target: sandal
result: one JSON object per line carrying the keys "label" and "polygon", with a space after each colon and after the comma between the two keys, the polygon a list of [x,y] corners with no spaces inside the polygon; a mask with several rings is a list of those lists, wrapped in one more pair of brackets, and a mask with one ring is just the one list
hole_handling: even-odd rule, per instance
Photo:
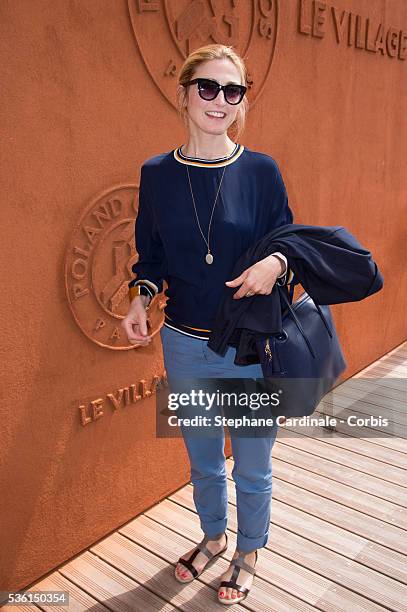
{"label": "sandal", "polygon": [[[240,551],[235,559],[231,560],[230,564],[235,566],[230,581],[221,581],[218,591],[218,602],[227,605],[239,603],[245,599],[249,593],[251,589],[237,584],[237,579],[241,568],[254,575],[256,574],[255,566],[252,567],[244,561],[244,557],[248,552]],[[231,588],[239,591],[242,595],[242,597],[230,598],[219,598],[219,591],[220,587]],[[255,565],[256,565],[258,556],[257,549],[255,552]]]}
{"label": "sandal", "polygon": [[[180,582],[184,583],[193,581],[196,578],[201,575],[202,572],[211,565],[227,550],[228,544],[228,537],[225,531],[226,541],[225,547],[218,553],[211,553],[206,546],[206,542],[213,541],[220,538],[211,538],[205,534],[205,536],[201,543],[199,543],[188,559],[179,558],[178,562],[185,566],[191,573],[193,577],[192,578],[182,579],[177,573],[176,568],[174,574],[176,579]],[[192,563],[192,562],[198,554],[200,551],[208,557],[208,561],[199,573]]]}

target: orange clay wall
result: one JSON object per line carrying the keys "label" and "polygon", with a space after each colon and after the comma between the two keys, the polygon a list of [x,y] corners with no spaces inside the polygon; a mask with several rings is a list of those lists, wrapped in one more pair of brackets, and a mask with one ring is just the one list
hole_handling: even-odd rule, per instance
{"label": "orange clay wall", "polygon": [[[0,2],[2,109],[2,291],[0,496],[1,504],[0,590],[21,589],[189,481],[189,468],[182,438],[158,439],[155,432],[155,385],[164,374],[159,336],[149,347],[135,348],[128,344],[120,323],[128,308],[127,285],[136,255],[133,242],[140,167],[145,159],[185,143],[185,134],[175,108],[176,74],[189,51],[210,42],[233,44],[246,59],[250,77],[250,111],[241,143],[274,156],[282,172],[297,223],[346,226],[373,254],[386,280],[382,291],[361,302],[331,307],[349,365],[345,377],[353,374],[406,339],[407,61],[407,3],[403,0],[333,0],[329,2],[286,0],[170,0],[39,0]],[[156,335],[162,322],[162,297],[158,298],[150,318]]]}

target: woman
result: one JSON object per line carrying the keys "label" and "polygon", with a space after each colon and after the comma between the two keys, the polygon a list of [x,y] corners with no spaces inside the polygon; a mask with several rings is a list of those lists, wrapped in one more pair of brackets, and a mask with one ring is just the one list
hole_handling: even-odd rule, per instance
{"label": "woman", "polygon": [[[284,284],[291,280],[286,258],[280,253],[273,254],[247,269],[237,279],[229,278],[236,259],[252,244],[273,228],[293,221],[284,184],[276,162],[267,154],[255,152],[229,138],[229,133],[238,139],[243,129],[248,103],[246,96],[247,73],[244,62],[231,47],[215,43],[193,51],[181,68],[177,93],[179,109],[187,131],[186,143],[174,150],[146,160],[141,169],[139,208],[136,224],[136,242],[139,259],[132,269],[138,277],[129,283],[131,302],[129,313],[122,322],[131,343],[144,347],[151,342],[146,323],[146,309],[150,301],[163,287],[163,279],[167,281],[165,319],[161,332],[165,367],[170,385],[173,378],[263,378],[260,364],[238,366],[234,364],[235,349],[231,345],[223,358],[206,347],[220,297],[226,286],[236,288],[234,299],[240,299],[257,294],[270,294],[275,283]],[[248,594],[254,577],[257,549],[267,545],[270,518],[272,476],[271,453],[278,427],[274,424],[271,434],[266,437],[240,437],[230,432],[234,463],[232,474],[236,489],[238,530],[236,548],[229,568],[222,576],[217,598],[222,604],[241,602]],[[176,565],[175,576],[182,583],[193,580],[227,548],[227,496],[223,426],[216,436],[191,436],[181,427],[190,461],[195,504],[205,536],[201,543],[184,554]]]}

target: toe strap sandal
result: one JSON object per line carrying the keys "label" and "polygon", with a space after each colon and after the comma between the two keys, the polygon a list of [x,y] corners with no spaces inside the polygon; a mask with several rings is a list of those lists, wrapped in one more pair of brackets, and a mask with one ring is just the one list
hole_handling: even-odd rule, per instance
{"label": "toe strap sandal", "polygon": [[[206,547],[206,543],[212,541],[218,540],[223,533],[218,536],[214,536],[210,537],[206,535],[202,541],[200,542],[187,560],[180,557],[177,562],[185,566],[191,573],[193,577],[188,579],[181,579],[175,571],[175,578],[180,582],[189,582],[200,576],[201,573],[211,565],[227,550],[228,544],[228,537],[225,531],[226,543],[223,549],[217,553],[213,553]],[[192,563],[193,561],[201,551],[209,560],[199,573]]]}
{"label": "toe strap sandal", "polygon": [[[236,558],[231,560],[230,564],[235,566],[231,577],[229,581],[221,581],[219,587],[230,588],[234,589],[238,591],[238,597],[234,599],[231,598],[227,599],[218,597],[218,601],[223,604],[229,605],[235,603],[243,601],[249,593],[251,589],[237,584],[237,579],[241,569],[242,569],[254,575],[256,574],[255,566],[254,568],[244,561],[244,558],[247,554],[247,552],[241,551]],[[257,562],[258,554],[256,549],[255,554],[255,565]]]}

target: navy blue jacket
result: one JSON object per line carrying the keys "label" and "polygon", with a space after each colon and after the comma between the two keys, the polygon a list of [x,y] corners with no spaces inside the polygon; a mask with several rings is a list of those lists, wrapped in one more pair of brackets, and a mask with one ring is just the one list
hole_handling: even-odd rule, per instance
{"label": "navy blue jacket", "polygon": [[[231,278],[236,278],[247,268],[275,251],[283,253],[288,258],[288,263],[294,274],[292,284],[300,283],[313,300],[320,305],[359,301],[379,291],[383,286],[383,277],[369,250],[362,246],[356,238],[342,226],[317,226],[288,223],[273,230],[266,234],[243,254],[235,264]],[[233,295],[240,287],[231,288],[226,286],[215,317],[215,322],[207,344],[215,352],[224,357],[228,344],[237,348],[234,364],[241,365],[260,362],[254,341],[256,334],[282,333],[282,310],[277,288],[274,286],[270,295],[256,295],[233,300]]]}

